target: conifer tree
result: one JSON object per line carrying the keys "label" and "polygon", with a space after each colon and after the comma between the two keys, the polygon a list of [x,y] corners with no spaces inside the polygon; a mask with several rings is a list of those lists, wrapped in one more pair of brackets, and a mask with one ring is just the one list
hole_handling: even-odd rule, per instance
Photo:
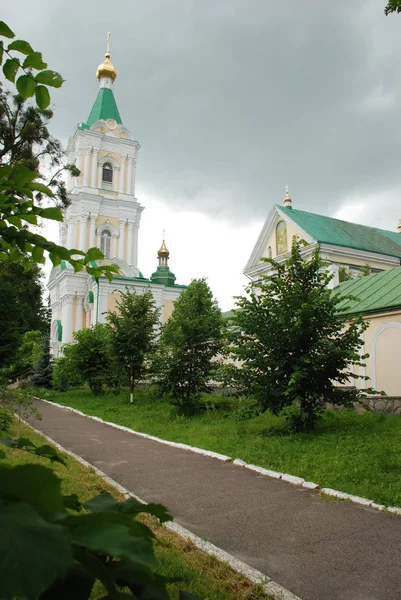
{"label": "conifer tree", "polygon": [[32,387],[50,388],[52,387],[52,383],[53,363],[50,348],[50,338],[46,336],[43,342],[43,346],[41,355],[35,367],[34,373],[32,377]]}

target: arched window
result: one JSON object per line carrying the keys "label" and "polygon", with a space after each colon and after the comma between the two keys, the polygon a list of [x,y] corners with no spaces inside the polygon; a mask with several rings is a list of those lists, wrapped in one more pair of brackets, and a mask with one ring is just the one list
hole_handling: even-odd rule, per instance
{"label": "arched window", "polygon": [[268,258],[272,258],[272,248],[270,245],[268,248]]}
{"label": "arched window", "polygon": [[110,257],[111,241],[111,232],[106,229],[102,231],[101,238],[100,249],[103,254],[105,258],[109,259]]}
{"label": "arched window", "polygon": [[287,232],[285,223],[281,220],[276,227],[276,251],[277,255],[283,254],[283,253],[287,252],[288,248],[287,241]]}
{"label": "arched window", "polygon": [[102,180],[103,182],[111,184],[113,180],[113,168],[111,162],[107,162],[103,164],[102,175]]}

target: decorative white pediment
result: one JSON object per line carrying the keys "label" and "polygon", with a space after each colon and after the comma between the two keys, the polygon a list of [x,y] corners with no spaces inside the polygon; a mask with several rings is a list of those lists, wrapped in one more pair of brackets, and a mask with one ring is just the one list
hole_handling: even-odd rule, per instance
{"label": "decorative white pediment", "polygon": [[[283,221],[293,229],[293,234],[288,238],[287,242],[290,246],[293,235],[297,235],[302,239],[311,244],[315,242],[313,238],[292,221],[287,211],[283,211],[277,206],[273,206],[263,226],[253,250],[247,263],[244,269],[244,275],[250,277],[255,269],[267,270],[262,268],[261,259],[268,256],[268,242],[274,238],[274,233],[279,222]],[[273,251],[273,258],[275,258],[275,251]],[[282,256],[286,256],[284,253]],[[274,248],[275,250],[275,241]]]}

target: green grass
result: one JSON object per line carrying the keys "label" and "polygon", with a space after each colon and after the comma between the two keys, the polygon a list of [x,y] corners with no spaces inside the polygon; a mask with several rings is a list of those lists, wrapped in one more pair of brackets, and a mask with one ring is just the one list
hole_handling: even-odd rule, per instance
{"label": "green grass", "polygon": [[[265,595],[261,586],[253,584],[244,577],[236,573],[226,564],[200,551],[190,542],[167,530],[154,518],[147,516],[142,519],[156,534],[155,552],[161,565],[160,572],[169,577],[179,577],[182,581],[175,584],[169,584],[169,594],[172,600],[178,600],[178,590],[182,589],[201,596],[206,600],[274,600],[269,596]],[[111,493],[116,499],[123,500],[123,496],[105,482],[91,469],[85,467],[69,456],[66,456],[66,466],[56,463],[51,465],[50,461],[21,450],[11,449],[1,445],[6,454],[5,462],[12,466],[29,463],[50,466],[61,480],[62,494],[76,493],[82,503],[104,491]],[[23,425],[21,429],[21,436],[27,437],[37,445],[49,444],[45,438]],[[105,596],[105,590],[100,582],[96,582],[90,600],[96,600]],[[17,429],[14,425],[12,432],[14,438],[17,434]]]}
{"label": "green grass", "polygon": [[283,434],[283,419],[267,413],[247,420],[239,420],[237,411],[210,410],[199,416],[188,418],[178,416],[174,407],[159,399],[153,390],[137,390],[135,405],[130,405],[126,395],[93,397],[87,388],[65,392],[49,392],[47,397],[61,404],[77,408],[87,414],[98,416],[106,420],[166,439],[216,451],[244,461],[305,478],[322,486],[366,497],[383,504],[401,506],[401,417],[374,413],[357,415],[349,411],[327,412],[313,434]]}

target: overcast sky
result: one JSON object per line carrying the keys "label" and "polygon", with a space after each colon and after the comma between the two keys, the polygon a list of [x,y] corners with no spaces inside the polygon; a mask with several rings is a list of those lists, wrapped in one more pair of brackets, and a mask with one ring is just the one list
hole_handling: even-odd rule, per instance
{"label": "overcast sky", "polygon": [[69,0],[18,0],[2,4],[2,18],[22,38],[28,40],[67,81],[53,96],[56,111],[51,132],[65,143],[79,121],[86,121],[97,92],[96,67],[104,58],[106,33],[111,30],[111,58],[119,73],[113,89],[124,125],[142,145],[137,166],[137,198],[146,207],[140,231],[140,269],[148,276],[154,268],[164,226],[171,255],[171,267],[181,284],[195,277],[206,276],[223,309],[232,307],[231,295],[240,293],[245,280],[241,273],[272,204],[281,202],[288,183],[294,207],[394,230],[401,212],[401,120],[401,15],[384,16],[385,0],[207,0]]}

